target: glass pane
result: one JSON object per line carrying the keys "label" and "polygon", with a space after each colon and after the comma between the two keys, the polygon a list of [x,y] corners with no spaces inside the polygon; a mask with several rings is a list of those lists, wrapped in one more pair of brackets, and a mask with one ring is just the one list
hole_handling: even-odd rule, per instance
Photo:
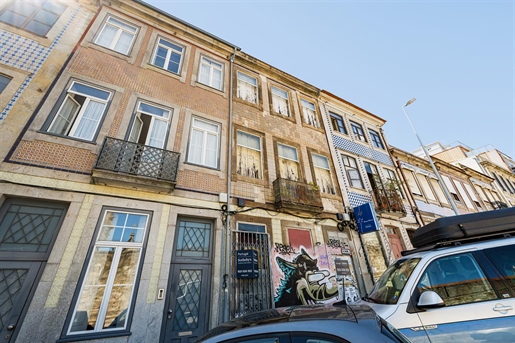
{"label": "glass pane", "polygon": [[128,311],[136,275],[139,263],[140,249],[128,248],[124,248],[121,253],[119,263],[117,269],[113,286],[103,327],[104,329],[119,328],[125,327],[126,315]]}
{"label": "glass pane", "polygon": [[14,26],[21,27],[21,25],[25,22],[26,18],[25,17],[10,11],[6,11],[0,15],[0,20],[6,23],[10,24]]}
{"label": "glass pane", "polygon": [[201,65],[200,76],[199,82],[203,83],[204,84],[209,85],[210,73],[211,68],[207,65],[203,65],[205,64]]}
{"label": "glass pane", "polygon": [[9,321],[16,297],[21,289],[24,282],[28,273],[28,269],[0,269],[0,332],[4,327],[6,325],[10,325]]}
{"label": "glass pane", "polygon": [[0,251],[31,252],[46,252],[63,214],[63,209],[40,206],[32,206],[12,204],[7,211],[4,217],[0,223]]}
{"label": "glass pane", "polygon": [[74,82],[70,90],[76,93],[78,93],[104,100],[108,100],[110,95],[110,92],[105,91],[85,85],[80,83]]}
{"label": "glass pane", "polygon": [[111,17],[108,20],[108,22],[117,26],[127,31],[134,33],[138,30],[134,27],[124,23],[124,22],[118,20]]}
{"label": "glass pane", "polygon": [[110,48],[118,31],[118,29],[110,25],[106,24],[100,35],[98,37],[96,41],[96,43],[107,48]]}
{"label": "glass pane", "polygon": [[211,225],[208,223],[203,223],[184,221],[180,221],[179,230],[177,240],[177,245],[176,256],[187,257],[202,257],[206,258],[209,257],[211,233]]}
{"label": "glass pane", "polygon": [[51,26],[32,20],[25,26],[25,29],[32,32],[42,36],[45,35],[50,30]]}
{"label": "glass pane", "polygon": [[244,132],[238,131],[237,134],[237,138],[238,144],[258,150],[260,150],[260,138],[250,134]]}
{"label": "glass pane", "polygon": [[254,78],[242,73],[238,72],[238,79],[239,79],[243,81],[251,84],[252,85],[257,86],[257,79]]}
{"label": "glass pane", "polygon": [[53,1],[47,1],[43,6],[43,8],[47,11],[51,12],[57,15],[60,15],[65,11],[66,7],[66,6],[57,2]]}
{"label": "glass pane", "polygon": [[12,78],[6,76],[0,75],[0,95],[7,86],[11,80]]}
{"label": "glass pane", "polygon": [[214,124],[204,121],[196,119],[194,119],[194,127],[200,128],[205,130],[213,132],[218,133],[219,128],[218,125]]}
{"label": "glass pane", "polygon": [[173,331],[187,330],[196,329],[198,326],[198,317],[200,309],[201,282],[202,280],[202,270],[181,270],[179,277],[179,284],[176,292],[177,296],[174,314],[173,327]]}
{"label": "glass pane", "polygon": [[215,168],[217,167],[218,163],[218,137],[217,135],[207,134],[206,150],[205,159],[205,165]]}
{"label": "glass pane", "polygon": [[272,94],[274,94],[286,99],[288,98],[288,96],[287,92],[274,87],[272,87]]}
{"label": "glass pane", "polygon": [[123,54],[128,54],[129,51],[131,46],[134,35],[130,33],[124,32],[122,32],[114,48],[114,50],[119,52]]}
{"label": "glass pane", "polygon": [[91,100],[88,104],[85,110],[82,115],[73,135],[75,137],[84,139],[88,140],[92,140],[95,134],[98,127],[100,121],[104,112],[105,104]]}
{"label": "glass pane", "polygon": [[115,247],[96,247],[92,256],[87,274],[84,280],[83,288],[80,295],[71,325],[71,332],[90,330],[94,330],[99,313],[101,303],[103,298],[115,251]]}
{"label": "glass pane", "polygon": [[194,163],[200,164],[202,161],[203,137],[203,133],[199,131],[195,130],[193,130],[188,153],[188,161]]}
{"label": "glass pane", "polygon": [[155,65],[159,67],[164,68],[166,58],[167,54],[167,50],[166,49],[162,47],[158,47],[156,53],[153,63]]}
{"label": "glass pane", "polygon": [[327,158],[316,154],[312,154],[313,162],[313,163],[316,167],[323,168],[329,170],[329,165],[328,160]]}
{"label": "glass pane", "polygon": [[49,129],[49,131],[58,134],[65,135],[68,133],[72,123],[79,109],[79,105],[71,96],[67,96],[52,125]]}
{"label": "glass pane", "polygon": [[303,100],[301,100],[302,106],[314,111],[315,109],[315,107],[313,103]]}
{"label": "glass pane", "polygon": [[280,144],[278,144],[278,151],[279,157],[283,158],[287,158],[296,161],[298,160],[297,155],[297,151],[295,148],[287,146]]}
{"label": "glass pane", "polygon": [[178,53],[173,52],[170,57],[169,64],[168,62],[167,70],[172,72],[174,73],[178,73],[179,71],[180,61],[181,59],[181,55],[177,54]]}
{"label": "glass pane", "polygon": [[159,44],[161,44],[173,49],[179,52],[182,52],[183,50],[183,48],[177,45],[165,40],[161,39],[159,39]]}
{"label": "glass pane", "polygon": [[58,17],[58,15],[52,13],[44,10],[40,10],[34,17],[34,20],[46,25],[51,26],[57,21]]}
{"label": "glass pane", "polygon": [[146,103],[140,103],[139,106],[139,111],[144,112],[142,113],[152,114],[160,117],[167,118],[168,118],[170,112],[164,109],[157,107],[151,105]]}

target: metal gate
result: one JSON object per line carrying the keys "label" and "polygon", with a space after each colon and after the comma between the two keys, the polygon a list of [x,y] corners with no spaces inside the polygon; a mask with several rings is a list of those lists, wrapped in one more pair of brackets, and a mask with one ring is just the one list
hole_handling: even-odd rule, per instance
{"label": "metal gate", "polygon": [[[270,242],[268,233],[262,233],[242,231],[232,231],[232,238],[231,269],[231,279],[229,313],[231,319],[247,314],[259,311],[273,308],[273,293],[272,272],[270,260]],[[259,269],[257,278],[249,279],[240,279],[236,278],[236,267],[235,260],[237,250],[253,250],[257,252]]]}

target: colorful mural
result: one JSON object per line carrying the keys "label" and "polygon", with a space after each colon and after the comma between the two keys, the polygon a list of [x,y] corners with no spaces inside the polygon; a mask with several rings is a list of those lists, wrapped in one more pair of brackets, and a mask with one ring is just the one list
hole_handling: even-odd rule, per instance
{"label": "colorful mural", "polygon": [[343,255],[351,252],[344,243],[336,244],[333,240],[329,245],[318,243],[309,249],[302,245],[297,248],[292,246],[276,243],[274,251],[274,260],[276,267],[273,271],[275,298],[274,296],[275,307],[335,302],[345,299],[347,303],[354,303],[360,300],[359,293],[354,276],[354,272],[350,255]]}

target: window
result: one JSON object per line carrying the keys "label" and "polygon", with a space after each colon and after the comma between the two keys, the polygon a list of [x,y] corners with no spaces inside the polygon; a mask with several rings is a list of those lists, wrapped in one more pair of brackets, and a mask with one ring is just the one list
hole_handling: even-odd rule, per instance
{"label": "window", "polygon": [[74,81],[71,85],[67,92],[64,100],[58,110],[48,129],[48,132],[91,141],[93,140],[98,130],[101,121],[106,111],[108,102],[111,96],[111,92],[103,90]]}
{"label": "window", "polygon": [[280,172],[280,176],[285,179],[297,181],[300,180],[300,174],[298,157],[297,153],[297,149],[293,147],[278,143],[279,168]]}
{"label": "window", "polygon": [[329,163],[327,157],[316,154],[312,154],[312,160],[314,168],[316,180],[316,184],[319,188],[321,193],[330,194],[336,194],[335,188],[334,188],[330,171]]}
{"label": "window", "polygon": [[442,176],[443,179],[446,187],[448,188],[448,190],[454,199],[455,201],[460,202],[462,202],[461,201],[450,179],[446,176]]}
{"label": "window", "polygon": [[131,142],[142,144],[161,149],[165,147],[169,124],[169,120],[171,119],[171,111],[167,109],[159,107],[140,101],[138,104],[135,119],[128,140]]}
{"label": "window", "polygon": [[490,248],[483,250],[486,255],[495,266],[501,274],[507,281],[513,291],[515,291],[515,245],[507,245],[498,247]]}
{"label": "window", "polygon": [[343,155],[342,153],[342,157],[347,177],[351,187],[360,188],[360,189],[364,189],[364,188],[360,173],[355,159],[349,156]]}
{"label": "window", "polygon": [[444,257],[431,262],[422,276],[417,286],[419,292],[430,290],[434,291],[440,295],[446,306],[458,305],[496,299],[497,297],[491,285],[471,253],[462,254]]}
{"label": "window", "polygon": [[4,22],[9,24],[26,30],[41,36],[46,35],[64,12],[66,10],[67,6],[56,1],[44,1],[40,0],[31,2],[19,1],[13,1],[0,15],[0,21]]}
{"label": "window", "polygon": [[214,168],[218,168],[219,152],[220,125],[215,123],[206,121],[199,118],[193,118],[188,153],[188,162]]}
{"label": "window", "polygon": [[439,183],[437,179],[430,178],[430,183],[437,196],[439,201],[444,204],[449,204],[448,200],[441,186],[440,181]]}
{"label": "window", "polygon": [[367,173],[367,175],[371,184],[372,189],[384,189],[383,184],[378,172],[378,170],[376,166],[370,163],[366,162],[364,162],[365,169]]}
{"label": "window", "polygon": [[219,90],[222,90],[223,82],[223,66],[222,64],[209,59],[203,56],[201,56],[199,76],[199,82],[201,83]]}
{"label": "window", "polygon": [[139,273],[142,263],[142,254],[145,238],[150,221],[149,214],[125,211],[105,210],[99,227],[95,243],[91,250],[91,256],[81,285],[80,290],[67,331],[68,335],[104,332],[123,330],[128,330],[127,323],[134,301],[135,288],[137,287]]}
{"label": "window", "polygon": [[513,194],[513,190],[511,188],[511,184],[505,180],[502,176],[499,176],[500,180],[504,183],[506,189],[512,194]]}
{"label": "window", "polygon": [[429,183],[428,179],[425,175],[421,174],[416,174],[416,176],[418,180],[420,185],[424,191],[426,197],[430,200],[435,201],[437,200],[436,196],[432,190]]}
{"label": "window", "polygon": [[412,194],[418,196],[422,196],[422,193],[419,187],[417,181],[416,183],[415,177],[412,171],[408,170],[405,170],[405,174],[406,180],[408,184],[410,191],[411,189]]}
{"label": "window", "polygon": [[317,128],[320,128],[320,124],[317,118],[316,109],[315,110],[315,105],[311,102],[301,99],[302,110],[304,118],[305,123],[313,126]]}
{"label": "window", "polygon": [[492,173],[492,174],[496,180],[496,181],[502,190],[506,192],[507,190],[501,182],[498,176],[494,173]]}
{"label": "window", "polygon": [[369,129],[369,132],[372,142],[373,145],[378,148],[384,149],[384,146],[379,135],[379,133],[371,129]]}
{"label": "window", "polygon": [[272,96],[272,100],[273,110],[278,113],[288,117],[290,116],[289,107],[289,105],[288,92],[272,86],[271,88]]}
{"label": "window", "polygon": [[262,179],[262,170],[261,141],[260,137],[241,131],[237,131],[237,174],[258,179]]}
{"label": "window", "polygon": [[343,119],[341,116],[331,112],[329,112],[330,114],[330,119],[333,130],[344,134],[347,134],[347,131],[344,124]]}
{"label": "window", "polygon": [[156,66],[164,69],[176,74],[180,74],[182,63],[184,48],[176,44],[166,40],[162,38],[158,38],[157,45],[152,62],[152,64]]}
{"label": "window", "polygon": [[238,71],[237,74],[237,97],[252,103],[257,104],[258,100],[257,79],[253,77],[249,76]]}
{"label": "window", "polygon": [[394,171],[384,168],[386,169],[384,169],[387,175],[387,183],[392,186],[403,199],[404,199],[404,197],[401,186],[398,180]]}
{"label": "window", "polygon": [[104,25],[100,34],[97,38],[95,42],[97,44],[126,55],[127,55],[131,47],[135,37],[138,30],[136,27],[132,26],[112,17],[108,17],[108,18]]}
{"label": "window", "polygon": [[364,134],[362,126],[360,124],[350,121],[351,127],[354,134],[355,139],[357,139],[364,142],[368,142],[367,141]]}
{"label": "window", "polygon": [[0,75],[0,94],[2,93],[12,79],[12,78],[2,75]]}

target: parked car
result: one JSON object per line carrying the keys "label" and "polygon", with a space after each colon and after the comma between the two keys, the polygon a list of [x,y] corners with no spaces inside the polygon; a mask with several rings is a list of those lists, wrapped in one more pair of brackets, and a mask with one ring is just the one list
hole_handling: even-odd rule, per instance
{"label": "parked car", "polygon": [[245,315],[225,323],[211,330],[196,343],[212,343],[216,342],[231,343],[241,342],[254,343],[309,343],[380,342],[404,342],[396,338],[397,333],[381,326],[381,322],[377,321],[376,313],[367,305],[346,305],[344,301],[337,304],[303,305],[266,310]]}
{"label": "parked car", "polygon": [[403,257],[399,259],[387,269],[364,300],[373,308],[383,321],[396,328],[411,342],[515,342],[515,207],[498,210],[443,218],[416,230],[412,240],[415,249],[403,253]]}

